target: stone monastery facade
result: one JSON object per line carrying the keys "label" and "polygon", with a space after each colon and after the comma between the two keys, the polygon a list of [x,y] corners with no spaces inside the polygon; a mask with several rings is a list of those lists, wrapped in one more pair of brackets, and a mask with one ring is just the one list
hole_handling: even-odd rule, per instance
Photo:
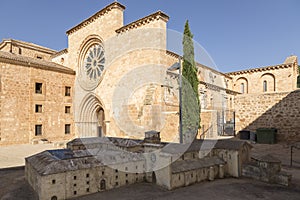
{"label": "stone monastery facade", "polygon": [[[154,130],[160,131],[162,141],[175,142],[179,140],[178,131],[178,74],[167,69],[178,61],[179,55],[167,50],[167,24],[169,17],[161,11],[156,12],[126,25],[123,19],[125,7],[118,2],[114,2],[67,31],[68,41],[68,48],[58,52],[35,44],[11,39],[3,40],[0,47],[0,145],[35,143],[43,141],[55,142],[66,141],[76,138],[104,136],[142,139],[145,131]],[[222,135],[228,129],[230,133],[245,129],[253,131],[261,127],[276,127],[281,139],[293,139],[299,137],[299,102],[299,94],[297,88],[297,79],[299,75],[297,56],[289,56],[283,64],[258,68],[249,69],[225,74],[198,63],[199,90],[201,105],[201,128],[197,138],[213,138],[217,135]]]}

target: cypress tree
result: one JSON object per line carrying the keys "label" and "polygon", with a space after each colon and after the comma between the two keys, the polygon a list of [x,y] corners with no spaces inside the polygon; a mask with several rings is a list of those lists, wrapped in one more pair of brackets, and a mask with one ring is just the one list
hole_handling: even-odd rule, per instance
{"label": "cypress tree", "polygon": [[190,142],[194,139],[198,132],[198,128],[200,128],[200,106],[198,88],[199,81],[197,75],[197,69],[194,58],[194,52],[193,35],[190,30],[188,20],[187,20],[185,24],[183,39],[183,48],[182,79],[182,108],[183,140],[186,142]]}

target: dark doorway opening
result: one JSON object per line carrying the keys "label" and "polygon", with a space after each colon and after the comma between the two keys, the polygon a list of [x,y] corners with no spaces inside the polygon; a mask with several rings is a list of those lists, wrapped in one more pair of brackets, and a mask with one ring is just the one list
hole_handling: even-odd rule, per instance
{"label": "dark doorway opening", "polygon": [[152,172],[152,183],[156,184],[156,180],[157,182],[155,172]]}
{"label": "dark doorway opening", "polygon": [[101,180],[100,185],[100,190],[106,190],[106,182],[103,178],[103,180]]}
{"label": "dark doorway opening", "polygon": [[105,136],[105,117],[103,108],[100,107],[97,111],[97,121],[98,119],[97,133],[98,137],[102,137]]}

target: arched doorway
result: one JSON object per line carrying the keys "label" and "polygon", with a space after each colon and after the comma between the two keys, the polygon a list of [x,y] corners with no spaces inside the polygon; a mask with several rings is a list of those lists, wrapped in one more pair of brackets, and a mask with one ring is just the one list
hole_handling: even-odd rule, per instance
{"label": "arched doorway", "polygon": [[106,190],[106,182],[103,178],[100,183],[100,190],[103,190],[101,191]]}
{"label": "arched doorway", "polygon": [[58,199],[57,196],[53,196],[52,195],[51,200],[57,200]]}
{"label": "arched doorway", "polygon": [[88,94],[82,101],[80,107],[79,118],[76,123],[77,124],[79,133],[78,132],[79,137],[102,137],[106,135],[105,114],[105,110],[103,105],[99,99],[95,94]]}
{"label": "arched doorway", "polygon": [[156,184],[156,177],[155,172],[152,172],[152,183]]}

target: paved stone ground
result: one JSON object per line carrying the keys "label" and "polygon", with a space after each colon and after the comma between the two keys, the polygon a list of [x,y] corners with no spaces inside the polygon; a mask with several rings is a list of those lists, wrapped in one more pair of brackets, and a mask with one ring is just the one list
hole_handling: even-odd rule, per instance
{"label": "paved stone ground", "polygon": [[300,196],[300,189],[294,188],[289,188],[267,184],[247,179],[228,179],[224,180],[216,180],[212,182],[204,182],[190,186],[170,191],[164,190],[155,185],[144,183],[121,188],[115,190],[77,198],[72,200],[91,200],[98,199],[96,200],[115,199],[130,200],[134,199],[151,200],[174,200],[172,199],[205,200],[253,200],[257,199],[262,200],[281,200],[285,199],[290,200],[299,200]]}
{"label": "paved stone ground", "polygon": [[20,166],[24,166],[25,164],[25,157],[41,152],[45,150],[51,149],[55,149],[59,148],[57,147],[53,144],[38,144],[34,145],[28,144],[22,144],[24,145],[20,145],[2,146],[0,148],[0,169],[3,168],[13,167]]}
{"label": "paved stone ground", "polygon": [[[153,184],[145,183],[138,184],[127,186],[117,189],[76,198],[72,200],[98,200],[115,199],[130,200],[134,199],[147,200],[169,200],[173,199],[206,200],[241,200],[239,199],[248,200],[284,200],[282,199],[291,200],[299,200],[300,194],[300,182],[297,186],[294,182],[291,187],[286,187],[277,185],[273,185],[252,180],[253,179],[236,179],[231,178],[227,179],[221,179],[210,182],[205,182],[182,188],[171,191],[165,190]],[[10,169],[0,170],[0,200],[38,200],[38,197],[32,189],[24,179],[24,169],[20,168],[15,169]]]}
{"label": "paved stone ground", "polygon": [[[191,200],[195,199],[234,200],[243,199],[248,200],[280,200],[284,199],[289,200],[300,200],[300,167],[289,168],[290,148],[285,144],[266,145],[260,144],[254,144],[253,155],[262,154],[271,154],[280,159],[283,163],[283,169],[293,174],[292,185],[289,187],[268,184],[245,178],[239,179],[221,179],[210,182],[204,182],[190,186],[170,191],[165,190],[155,185],[146,183],[131,185],[130,186],[82,197],[76,198],[81,200],[108,199],[122,199],[126,200],[137,199],[144,200],[159,199],[187,199]],[[0,200],[37,200],[38,198],[36,194],[26,181],[24,177],[24,167],[16,167],[18,168],[0,169]],[[8,163],[17,163],[18,166],[24,163],[22,156],[32,154],[46,149],[55,148],[52,144],[29,146],[25,145],[13,147],[0,148],[0,164],[3,166]],[[295,151],[295,159],[300,161],[300,151]]]}

